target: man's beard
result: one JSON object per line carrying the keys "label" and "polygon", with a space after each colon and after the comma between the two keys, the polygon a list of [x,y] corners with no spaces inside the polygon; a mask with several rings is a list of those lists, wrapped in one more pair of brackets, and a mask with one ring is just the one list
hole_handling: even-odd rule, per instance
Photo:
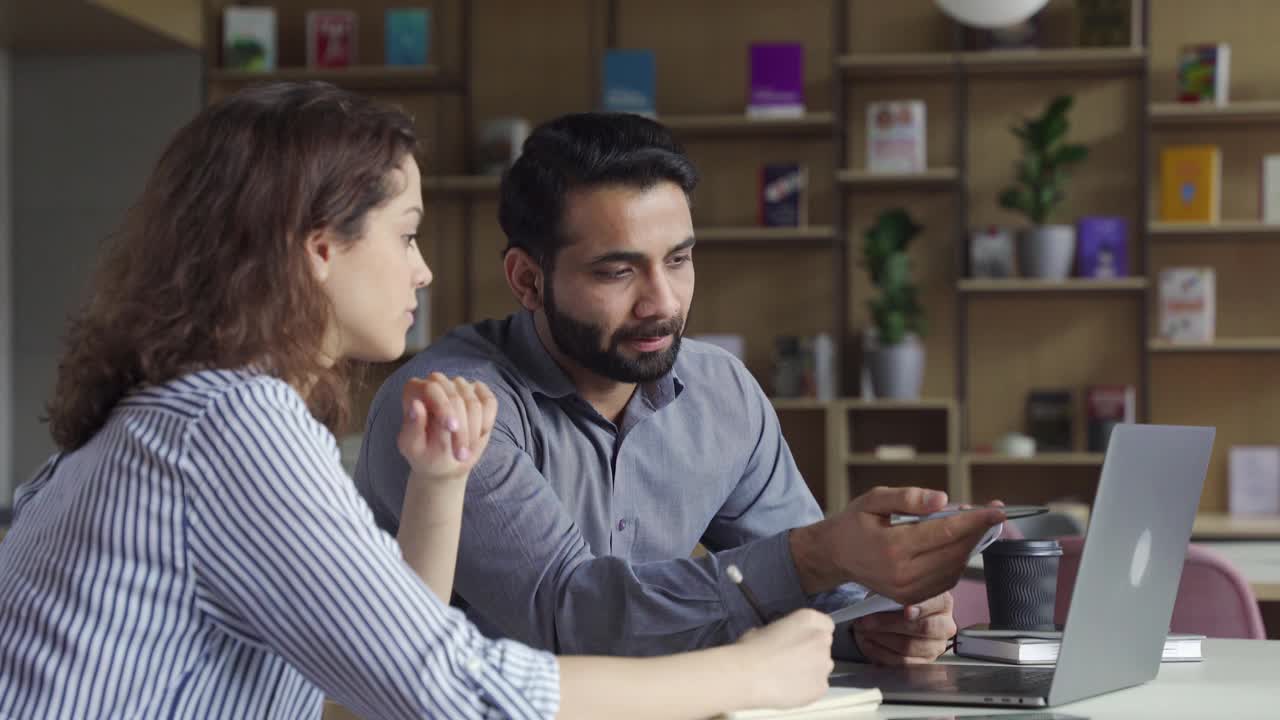
{"label": "man's beard", "polygon": [[[548,282],[544,303],[545,312],[551,334],[560,351],[584,368],[598,375],[623,383],[646,383],[659,379],[670,371],[677,359],[684,323],[683,317],[679,316],[634,327],[620,329],[612,335],[607,346],[604,346],[604,330],[600,326],[579,321],[558,309]],[[638,338],[654,338],[672,336],[672,343],[662,350],[642,353],[633,358],[625,356],[619,348],[623,342]]]}

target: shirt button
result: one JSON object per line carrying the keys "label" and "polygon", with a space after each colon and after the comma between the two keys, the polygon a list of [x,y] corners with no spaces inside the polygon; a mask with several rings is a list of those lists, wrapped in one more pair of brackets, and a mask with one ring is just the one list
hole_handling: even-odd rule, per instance
{"label": "shirt button", "polygon": [[617,528],[619,532],[625,531],[627,527],[627,521],[624,519],[620,519],[617,524]]}
{"label": "shirt button", "polygon": [[479,673],[483,667],[483,662],[481,658],[477,656],[472,656],[465,661],[465,666],[468,671],[472,673]]}

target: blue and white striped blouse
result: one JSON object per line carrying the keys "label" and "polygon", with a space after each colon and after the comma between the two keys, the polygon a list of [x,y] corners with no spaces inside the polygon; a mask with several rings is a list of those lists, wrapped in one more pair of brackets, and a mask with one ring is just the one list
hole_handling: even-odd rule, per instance
{"label": "blue and white striped blouse", "polygon": [[510,641],[485,639],[458,611],[442,604],[403,561],[394,539],[376,527],[370,511],[342,471],[334,437],[310,415],[296,391],[277,379],[245,372],[204,371],[135,392],[119,404],[102,430],[82,449],[55,457],[17,494],[14,523],[0,547],[0,718],[118,718],[151,717],[284,718],[319,717],[324,694],[369,718],[526,718],[554,716],[560,699],[556,658]]}

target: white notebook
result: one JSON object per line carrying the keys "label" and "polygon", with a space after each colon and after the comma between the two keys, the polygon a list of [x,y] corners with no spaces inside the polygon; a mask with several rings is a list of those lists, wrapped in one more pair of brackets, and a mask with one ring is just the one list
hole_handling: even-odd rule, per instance
{"label": "white notebook", "polygon": [[823,698],[804,706],[788,709],[758,709],[734,712],[717,716],[717,720],[761,720],[775,718],[783,718],[787,720],[820,720],[842,718],[855,713],[872,712],[882,703],[882,696],[878,688],[863,688],[831,687]]}
{"label": "white notebook", "polygon": [[[976,637],[961,630],[956,639],[955,650],[956,655],[986,660],[1016,664],[1056,664],[1061,642],[1060,638],[1038,637]],[[1166,640],[1162,657],[1162,662],[1197,662],[1202,660],[1202,645],[1203,635],[1171,633]]]}

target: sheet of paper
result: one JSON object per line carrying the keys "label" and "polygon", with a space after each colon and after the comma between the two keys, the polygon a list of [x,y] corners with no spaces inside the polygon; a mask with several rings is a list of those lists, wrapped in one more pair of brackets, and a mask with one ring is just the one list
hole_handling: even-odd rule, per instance
{"label": "sheet of paper", "polygon": [[[870,614],[898,610],[902,608],[901,604],[889,598],[874,593],[870,593],[860,601],[835,611],[830,614],[833,621],[838,625],[849,622]],[[999,524],[989,529],[971,552],[970,557],[979,556],[982,552],[999,538],[1002,532],[1003,524]]]}

